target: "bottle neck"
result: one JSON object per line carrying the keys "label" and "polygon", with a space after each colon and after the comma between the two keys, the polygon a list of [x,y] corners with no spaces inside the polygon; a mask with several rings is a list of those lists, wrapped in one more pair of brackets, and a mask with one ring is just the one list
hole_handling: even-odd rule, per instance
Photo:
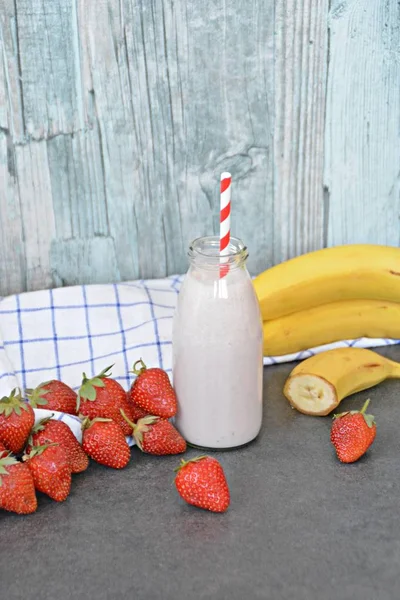
{"label": "bottle neck", "polygon": [[220,255],[220,239],[216,236],[209,236],[195,239],[190,245],[188,253],[190,264],[194,268],[219,272],[222,263],[226,265],[229,271],[240,268],[244,268],[248,257],[248,252],[246,247],[242,241],[237,238],[231,237],[229,245],[224,255]]}

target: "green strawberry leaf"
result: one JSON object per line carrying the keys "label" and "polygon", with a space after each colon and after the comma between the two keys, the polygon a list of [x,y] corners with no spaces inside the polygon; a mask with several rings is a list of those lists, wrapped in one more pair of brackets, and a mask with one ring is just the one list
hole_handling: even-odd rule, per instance
{"label": "green strawberry leaf", "polygon": [[109,377],[111,374],[111,369],[113,364],[105,369],[99,374],[90,379],[89,379],[84,372],[81,386],[78,393],[77,406],[77,411],[79,411],[81,399],[92,401],[96,399],[96,388],[104,388],[105,386],[103,379]]}
{"label": "green strawberry leaf", "polygon": [[24,455],[23,460],[25,461],[40,455],[48,448],[54,446],[58,446],[59,444],[54,442],[53,443],[49,443],[32,447],[29,455]]}
{"label": "green strawberry leaf", "polygon": [[0,487],[2,484],[2,476],[5,475],[9,475],[9,473],[6,467],[9,466],[19,463],[18,462],[10,453],[8,455],[2,458],[0,458]]}
{"label": "green strawberry leaf", "polygon": [[40,397],[36,399],[35,404],[38,406],[44,406],[48,404],[48,401],[44,398],[40,398]]}
{"label": "green strawberry leaf", "polygon": [[104,381],[102,379],[98,377],[95,377],[91,379],[90,382],[92,386],[101,387],[105,387]]}
{"label": "green strawberry leaf", "polygon": [[29,402],[34,409],[38,406],[44,406],[48,404],[48,400],[43,397],[51,391],[42,387],[42,386],[46,384],[41,384],[34,389],[29,389],[25,390],[25,394],[29,401]]}
{"label": "green strawberry leaf", "polygon": [[112,364],[104,369],[97,377],[100,378],[105,378],[110,377],[112,373],[111,370],[114,365],[115,364]]}
{"label": "green strawberry leaf", "polygon": [[4,415],[7,419],[14,411],[19,417],[22,408],[28,411],[28,406],[22,399],[21,392],[18,388],[14,388],[11,392],[9,396],[5,396],[0,399],[0,415]]}
{"label": "green strawberry leaf", "polygon": [[80,397],[88,400],[93,401],[96,399],[96,391],[94,387],[88,382],[84,384],[80,387],[79,394]]}
{"label": "green strawberry leaf", "polygon": [[364,418],[369,428],[372,428],[375,423],[375,419],[373,415],[369,414],[364,414]]}

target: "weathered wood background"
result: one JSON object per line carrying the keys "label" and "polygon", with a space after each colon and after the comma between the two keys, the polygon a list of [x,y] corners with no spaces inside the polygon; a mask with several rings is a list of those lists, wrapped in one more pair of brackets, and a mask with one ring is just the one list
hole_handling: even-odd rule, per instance
{"label": "weathered wood background", "polygon": [[233,231],[247,242],[251,251],[250,268],[253,273],[291,256],[326,245],[354,242],[373,242],[398,245],[400,240],[400,5],[396,0],[135,0],[1,0],[0,9],[0,294],[86,282],[102,282],[159,276],[186,270],[185,248],[192,237],[216,231],[218,212],[218,181],[221,170],[233,172]]}

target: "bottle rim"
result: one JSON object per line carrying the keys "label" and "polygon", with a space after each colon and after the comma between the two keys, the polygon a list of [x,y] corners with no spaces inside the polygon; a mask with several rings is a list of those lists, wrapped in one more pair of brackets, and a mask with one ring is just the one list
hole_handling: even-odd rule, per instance
{"label": "bottle rim", "polygon": [[232,268],[242,266],[248,258],[248,252],[247,248],[239,238],[231,237],[226,254],[220,255],[219,245],[220,241],[218,236],[205,236],[194,239],[189,246],[188,255],[191,262],[197,265],[210,268],[219,267],[222,262]]}

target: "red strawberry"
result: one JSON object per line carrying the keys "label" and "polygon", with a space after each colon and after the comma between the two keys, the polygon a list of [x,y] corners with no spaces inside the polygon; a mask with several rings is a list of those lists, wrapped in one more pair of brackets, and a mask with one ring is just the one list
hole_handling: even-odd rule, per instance
{"label": "red strawberry", "polygon": [[111,366],[103,370],[99,375],[89,380],[83,373],[83,380],[78,395],[77,408],[82,416],[87,416],[91,419],[96,417],[109,418],[119,424],[125,435],[131,435],[131,429],[121,416],[120,409],[125,409],[127,406],[127,400],[126,393],[122,386],[116,381],[109,377]]}
{"label": "red strawberry", "polygon": [[178,454],[186,451],[187,446],[185,440],[169,421],[155,416],[147,416],[141,419],[135,424],[129,420],[122,410],[123,417],[126,418],[133,430],[133,436],[140,450],[147,453],[155,455],[165,455]]}
{"label": "red strawberry", "polygon": [[131,390],[126,393],[127,395],[127,404],[129,408],[129,412],[125,411],[130,420],[136,423],[139,419],[144,417],[148,415],[147,411],[140,407],[134,403],[131,397]]}
{"label": "red strawberry", "polygon": [[58,443],[65,451],[69,461],[72,473],[79,473],[85,471],[88,467],[89,463],[89,459],[82,447],[66,423],[48,418],[38,422],[33,429],[29,441],[30,446],[38,446],[51,443]]}
{"label": "red strawberry", "polygon": [[37,501],[33,478],[27,465],[17,461],[13,456],[10,455],[0,458],[0,508],[12,512],[20,514],[29,514],[35,512],[37,508]]}
{"label": "red strawberry", "polygon": [[140,407],[132,403],[130,405],[130,413],[132,418],[130,419],[136,424],[138,420],[146,416],[148,416],[148,413]]}
{"label": "red strawberry", "polygon": [[180,466],[176,469],[177,473],[175,480],[175,484],[179,494],[185,501],[192,505],[215,512],[224,512],[228,509],[230,502],[230,493],[223,469],[218,461],[214,458],[206,456],[201,456],[188,461],[182,460]]}
{"label": "red strawberry", "polygon": [[364,455],[375,439],[376,433],[376,425],[373,415],[364,414],[371,400],[367,400],[360,411],[351,411],[335,415],[331,430],[331,441],[335,448],[339,460],[344,463],[351,463],[357,461],[360,457]]}
{"label": "red strawberry", "polygon": [[119,425],[110,419],[100,418],[96,418],[91,421],[87,418],[82,422],[83,436],[83,448],[90,457],[97,462],[106,466],[117,469],[124,468],[129,462],[131,453],[124,434]]}
{"label": "red strawberry", "polygon": [[47,382],[42,383],[34,389],[27,389],[25,392],[29,400],[29,402],[33,408],[43,408],[51,410],[77,415],[76,410],[77,396],[76,392],[63,382],[56,380],[52,380]]}
{"label": "red strawberry", "polygon": [[10,396],[1,398],[0,403],[0,442],[9,450],[16,454],[20,453],[24,448],[35,419],[32,407],[27,403],[22,400],[21,393],[17,388],[12,390]]}
{"label": "red strawberry", "polygon": [[[137,376],[130,390],[130,397],[133,402],[144,410],[147,414],[159,416],[163,418],[169,418],[174,416],[177,411],[177,401],[176,396],[166,372],[159,368],[150,368],[149,370],[141,359],[133,365],[133,371]],[[136,366],[141,365],[139,369]]]}
{"label": "red strawberry", "polygon": [[69,496],[71,485],[71,467],[65,450],[57,444],[48,444],[29,448],[29,455],[25,455],[24,459],[33,477],[35,488],[47,495],[54,500],[60,502],[65,500]]}

